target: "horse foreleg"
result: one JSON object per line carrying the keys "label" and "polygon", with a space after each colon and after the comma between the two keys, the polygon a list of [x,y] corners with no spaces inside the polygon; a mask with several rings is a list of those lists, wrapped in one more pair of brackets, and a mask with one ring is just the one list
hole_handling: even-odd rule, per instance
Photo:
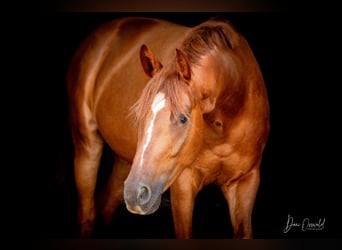
{"label": "horse foreleg", "polygon": [[228,202],[231,221],[233,227],[234,233],[234,238],[239,239],[243,238],[248,239],[253,238],[252,229],[252,223],[251,218],[254,204],[260,179],[259,168],[254,168],[248,173],[239,179],[240,180],[235,181],[227,186],[223,185],[221,189],[225,197]]}
{"label": "horse foreleg", "polygon": [[95,213],[94,194],[96,183],[98,170],[102,153],[103,144],[99,137],[97,140],[93,140],[92,143],[86,145],[84,144],[76,146],[74,161],[74,170],[76,186],[78,194],[78,220],[80,228],[80,237],[85,238],[92,236],[94,222],[95,218]]}
{"label": "horse foreleg", "polygon": [[194,204],[195,198],[198,192],[199,187],[195,186],[192,180],[192,170],[186,168],[183,172],[172,185],[170,188],[170,192],[171,204],[175,233],[177,239],[190,239],[192,236],[192,220]]}
{"label": "horse foreleg", "polygon": [[121,203],[123,199],[123,192],[124,182],[127,177],[129,173],[131,164],[124,160],[117,158],[114,163],[113,169],[105,191],[101,207],[101,214],[105,224],[110,224],[116,211],[118,207]]}

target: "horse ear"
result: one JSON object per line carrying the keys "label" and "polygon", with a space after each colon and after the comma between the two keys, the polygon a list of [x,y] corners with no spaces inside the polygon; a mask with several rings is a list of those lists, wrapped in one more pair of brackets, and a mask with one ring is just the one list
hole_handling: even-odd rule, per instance
{"label": "horse ear", "polygon": [[145,73],[150,77],[152,77],[162,68],[162,64],[159,61],[154,55],[150,49],[144,44],[141,46],[140,53],[140,60]]}
{"label": "horse ear", "polygon": [[189,65],[188,60],[185,54],[181,50],[177,49],[176,50],[176,66],[179,73],[183,79],[187,81],[191,79],[191,70]]}
{"label": "horse ear", "polygon": [[[178,72],[183,79],[187,81],[191,80],[191,71],[189,63],[187,58],[184,52],[178,49],[176,49],[176,65]],[[216,103],[216,98],[215,98],[208,93],[198,93],[200,97],[201,101],[200,105],[203,113],[208,113],[212,111],[215,107]]]}

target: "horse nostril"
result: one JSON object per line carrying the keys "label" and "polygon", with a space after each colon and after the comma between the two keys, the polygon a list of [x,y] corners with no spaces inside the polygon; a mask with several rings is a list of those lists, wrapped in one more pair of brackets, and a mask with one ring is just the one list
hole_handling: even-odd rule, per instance
{"label": "horse nostril", "polygon": [[138,194],[137,199],[138,197],[138,204],[143,205],[150,201],[151,196],[151,192],[150,188],[146,186],[142,186],[139,191]]}

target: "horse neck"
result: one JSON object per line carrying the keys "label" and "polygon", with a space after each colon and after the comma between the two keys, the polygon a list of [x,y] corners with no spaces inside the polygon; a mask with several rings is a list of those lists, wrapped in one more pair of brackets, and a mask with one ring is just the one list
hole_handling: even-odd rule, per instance
{"label": "horse neck", "polygon": [[243,75],[236,59],[236,58],[227,52],[217,51],[213,51],[206,56],[202,58],[199,68],[197,76],[198,77],[197,82],[201,85],[196,87],[200,89],[204,89],[206,93],[210,93],[211,97],[215,99],[217,104],[221,105],[232,105],[232,101],[233,102],[239,101],[246,91],[246,86],[244,82]]}
{"label": "horse neck", "polygon": [[234,64],[228,63],[230,70],[226,69],[229,73],[223,83],[223,87],[221,89],[221,94],[218,98],[218,103],[217,107],[229,112],[231,117],[235,116],[241,110],[247,111],[248,110],[252,110],[253,115],[261,117],[265,114],[260,115],[255,112],[255,110],[262,112],[265,110],[264,105],[268,106],[266,88],[265,90],[264,80],[258,64],[248,45],[245,45],[232,56]]}

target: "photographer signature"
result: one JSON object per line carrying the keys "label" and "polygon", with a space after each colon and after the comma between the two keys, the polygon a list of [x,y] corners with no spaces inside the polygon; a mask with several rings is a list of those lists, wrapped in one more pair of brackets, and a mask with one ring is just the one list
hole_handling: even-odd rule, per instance
{"label": "photographer signature", "polygon": [[307,218],[302,219],[304,220],[299,221],[295,221],[293,217],[289,214],[287,220],[286,226],[283,231],[285,233],[289,232],[292,228],[299,228],[302,232],[313,230],[323,230],[324,228],[325,222],[325,218],[321,218],[314,220]]}

